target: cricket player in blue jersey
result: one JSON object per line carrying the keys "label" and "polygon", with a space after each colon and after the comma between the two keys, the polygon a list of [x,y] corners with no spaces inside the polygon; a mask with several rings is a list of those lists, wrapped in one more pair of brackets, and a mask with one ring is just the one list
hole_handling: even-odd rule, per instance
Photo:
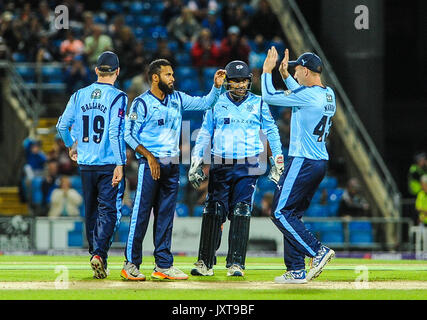
{"label": "cricket player in blue jersey", "polygon": [[236,60],[231,62],[225,67],[226,73],[226,92],[222,94],[212,110],[206,111],[202,125],[197,137],[195,146],[193,150],[192,161],[189,173],[189,181],[196,188],[200,187],[200,182],[206,178],[202,170],[202,165],[210,163],[208,193],[202,220],[198,260],[191,272],[192,275],[207,276],[213,276],[213,266],[216,262],[215,255],[220,245],[223,224],[229,217],[230,227],[228,241],[228,254],[226,260],[227,276],[244,276],[246,252],[249,235],[250,218],[253,205],[253,198],[258,177],[264,172],[259,171],[260,160],[259,155],[265,150],[260,137],[261,129],[266,134],[272,153],[272,168],[270,172],[270,179],[277,183],[284,168],[284,159],[281,150],[280,136],[267,104],[258,96],[250,92],[252,80],[252,75],[247,64],[242,61]]}
{"label": "cricket player in blue jersey", "polygon": [[[284,173],[280,180],[274,196],[272,211],[272,219],[275,224],[284,235],[284,258],[287,272],[274,280],[279,283],[304,283],[318,276],[326,264],[335,254],[333,250],[321,244],[306,228],[301,219],[319,185],[326,173],[329,156],[326,147],[325,140],[329,132],[332,118],[336,110],[335,94],[331,88],[323,85],[321,80],[322,64],[321,59],[313,53],[304,53],[295,61],[289,61],[289,51],[285,49],[285,55],[279,67],[279,71],[288,89],[287,91],[276,91],[272,83],[272,71],[276,66],[278,54],[273,46],[268,52],[263,68],[262,80],[262,97],[265,102],[271,105],[292,108],[290,142],[288,157]],[[312,257],[311,267],[306,275],[304,256]],[[288,72],[288,66],[295,66],[295,80]]]}
{"label": "cricket player in blue jersey", "polygon": [[126,158],[124,135],[125,115],[127,103],[127,94],[113,86],[120,72],[118,56],[114,53],[107,50],[99,56],[95,70],[98,77],[96,82],[75,92],[71,97],[62,115],[59,119],[56,127],[65,145],[69,150],[70,157],[78,163],[81,175],[85,208],[85,222],[86,234],[91,258],[90,263],[94,273],[94,277],[100,279],[106,278],[108,274],[107,263],[108,253],[114,233],[120,222],[122,201],[125,186],[124,169]]}
{"label": "cricket player in blue jersey", "polygon": [[225,76],[225,70],[217,70],[214,76],[214,84],[209,94],[203,97],[193,97],[179,91],[175,91],[173,69],[169,61],[162,59],[152,61],[148,68],[148,76],[151,81],[151,88],[133,100],[125,126],[125,140],[131,148],[136,151],[136,156],[139,160],[138,182],[125,253],[125,262],[120,276],[126,280],[144,281],[146,277],[139,270],[142,260],[142,242],[145,236],[151,212],[154,216],[154,227],[153,234],[155,266],[150,278],[157,279],[186,280],[188,276],[173,265],[173,256],[171,252],[171,237],[179,184],[179,144],[183,110],[199,110],[204,111],[211,108],[218,99]]}

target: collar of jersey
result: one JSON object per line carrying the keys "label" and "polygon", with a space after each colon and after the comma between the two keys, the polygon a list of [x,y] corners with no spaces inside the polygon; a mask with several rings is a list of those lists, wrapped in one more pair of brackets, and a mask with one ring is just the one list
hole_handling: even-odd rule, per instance
{"label": "collar of jersey", "polygon": [[167,94],[163,100],[161,100],[152,93],[151,90],[148,90],[148,93],[151,95],[161,103],[162,105],[167,106],[168,100],[168,96]]}
{"label": "collar of jersey", "polygon": [[249,96],[249,93],[247,93],[247,94],[243,99],[238,102],[237,102],[231,97],[229,92],[227,92],[226,95],[229,100],[234,104],[237,106],[241,106],[239,105],[241,104],[245,101],[246,101]]}
{"label": "collar of jersey", "polygon": [[97,84],[104,85],[108,85],[113,86],[113,85],[108,83],[104,83],[96,81],[95,83]]}

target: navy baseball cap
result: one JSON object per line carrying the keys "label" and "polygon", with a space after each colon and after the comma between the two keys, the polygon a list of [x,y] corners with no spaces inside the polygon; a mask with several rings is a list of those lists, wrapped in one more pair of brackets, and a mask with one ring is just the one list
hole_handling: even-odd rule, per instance
{"label": "navy baseball cap", "polygon": [[[111,72],[115,70],[119,67],[119,61],[118,56],[114,53],[110,51],[104,51],[98,58],[97,63],[97,67],[100,71],[107,72]],[[99,67],[104,66],[101,68]]]}
{"label": "navy baseball cap", "polygon": [[288,65],[294,67],[298,65],[300,65],[307,68],[312,71],[317,73],[321,73],[323,68],[323,65],[321,60],[320,57],[315,54],[310,52],[306,52],[299,56],[297,60],[295,61],[290,61],[289,60]]}

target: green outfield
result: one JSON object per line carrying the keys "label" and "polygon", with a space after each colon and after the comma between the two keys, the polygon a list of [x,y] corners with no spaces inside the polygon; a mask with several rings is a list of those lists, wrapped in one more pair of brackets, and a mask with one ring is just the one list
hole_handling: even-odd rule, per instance
{"label": "green outfield", "polygon": [[[347,300],[368,299],[401,299],[406,300],[427,299],[427,261],[401,260],[337,259],[330,262],[318,278],[304,285],[296,285],[274,284],[274,278],[284,272],[283,260],[278,258],[248,257],[245,278],[231,278],[226,276],[225,257],[219,257],[217,266],[214,267],[215,277],[198,277],[190,276],[188,280],[180,281],[165,281],[151,280],[150,276],[154,263],[153,257],[145,257],[141,270],[147,277],[147,281],[134,283],[121,280],[120,273],[124,257],[114,256],[109,258],[110,277],[103,280],[93,279],[88,256],[0,256],[0,299],[5,300],[23,299],[50,300],[73,299],[108,299],[147,300],[151,299],[210,300],[250,300],[343,299]],[[175,256],[175,265],[189,274],[195,260],[195,257]]]}

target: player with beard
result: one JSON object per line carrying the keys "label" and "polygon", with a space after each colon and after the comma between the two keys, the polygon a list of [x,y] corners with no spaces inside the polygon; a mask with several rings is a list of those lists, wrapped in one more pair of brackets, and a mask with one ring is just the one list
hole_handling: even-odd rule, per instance
{"label": "player with beard", "polygon": [[125,125],[125,140],[130,147],[135,150],[139,163],[137,188],[125,253],[125,263],[120,275],[126,280],[142,281],[146,278],[139,270],[142,260],[142,242],[146,233],[151,212],[153,209],[154,221],[153,235],[155,264],[151,277],[155,279],[186,280],[188,276],[173,265],[173,256],[171,252],[171,242],[173,221],[176,205],[179,182],[179,145],[182,117],[182,112],[186,110],[197,110],[204,111],[212,108],[218,99],[225,76],[225,70],[218,70],[214,76],[214,84],[209,94],[203,97],[193,97],[179,91],[175,91],[173,69],[170,62],[164,59],[158,59],[150,63],[148,70],[148,76],[151,81],[151,88],[133,100]]}

